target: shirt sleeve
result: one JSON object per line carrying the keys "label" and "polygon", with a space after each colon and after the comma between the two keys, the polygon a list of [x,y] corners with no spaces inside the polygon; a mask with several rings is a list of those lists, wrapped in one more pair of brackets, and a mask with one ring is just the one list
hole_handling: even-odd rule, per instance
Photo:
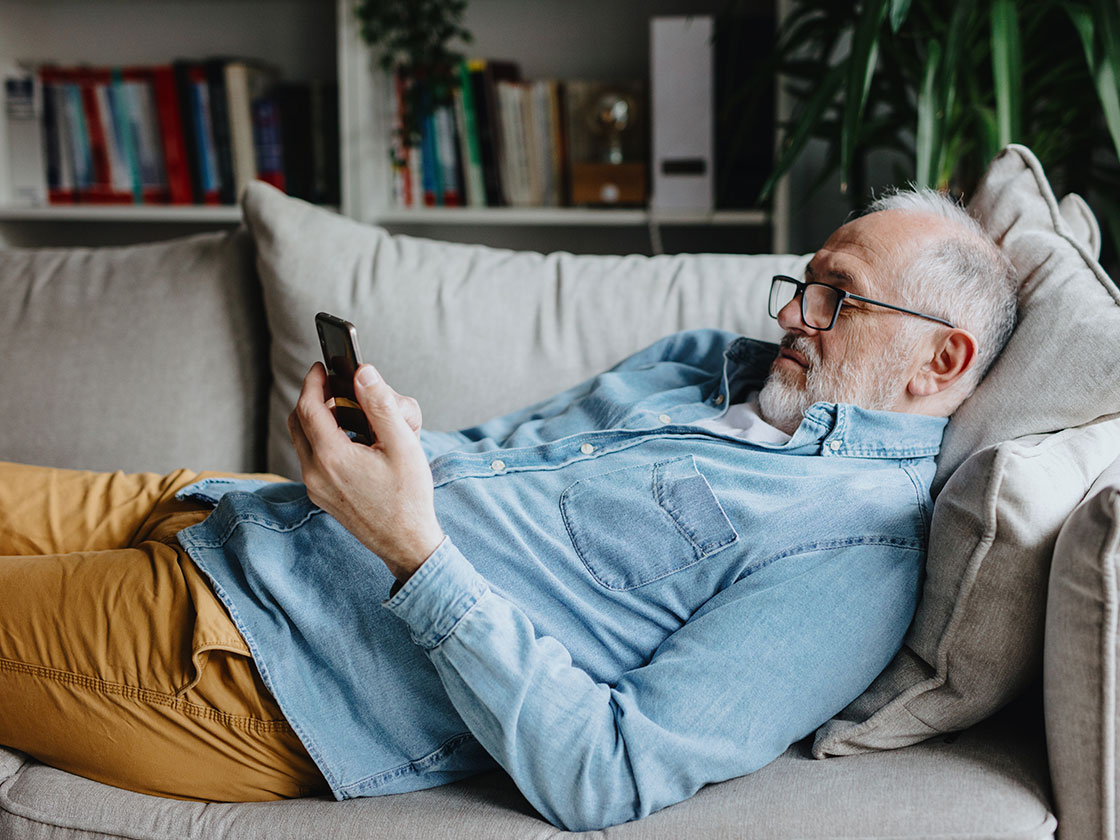
{"label": "shirt sleeve", "polygon": [[781,559],[719,593],[658,647],[649,662],[605,685],[577,666],[559,639],[538,635],[524,611],[492,589],[449,539],[429,559],[385,606],[407,623],[414,641],[428,652],[455,707],[478,740],[511,776],[524,795],[551,823],[569,830],[593,830],[641,817],[692,796],[701,786],[748,773],[766,764],[837,713],[873,680],[897,650],[915,609],[922,553],[893,546],[853,546]]}

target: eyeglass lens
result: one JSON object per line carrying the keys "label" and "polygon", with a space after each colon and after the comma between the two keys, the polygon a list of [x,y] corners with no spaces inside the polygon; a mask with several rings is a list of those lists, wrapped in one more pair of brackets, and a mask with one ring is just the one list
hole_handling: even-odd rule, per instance
{"label": "eyeglass lens", "polygon": [[[831,325],[839,298],[836,290],[829,286],[815,283],[806,284],[804,297],[801,304],[801,313],[806,325],[815,329],[826,329]],[[779,312],[797,295],[798,284],[791,280],[775,278],[772,286],[769,304],[770,315],[776,319]]]}

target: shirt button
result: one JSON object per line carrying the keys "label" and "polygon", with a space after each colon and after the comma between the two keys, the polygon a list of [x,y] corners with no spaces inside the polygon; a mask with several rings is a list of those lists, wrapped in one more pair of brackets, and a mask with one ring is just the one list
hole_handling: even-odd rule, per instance
{"label": "shirt button", "polygon": [[722,393],[715,398],[714,402],[717,406],[723,404],[725,398]]}
{"label": "shirt button", "polygon": [[836,451],[840,449],[843,443],[839,440],[832,440],[829,444],[830,448],[834,451]]}
{"label": "shirt button", "polygon": [[662,424],[667,424],[671,422],[671,417],[666,414],[661,414],[658,418]]}
{"label": "shirt button", "polygon": [[587,455],[592,454],[595,450],[595,446],[589,443],[585,443],[581,445],[580,450],[583,454]]}
{"label": "shirt button", "polygon": [[491,462],[490,467],[495,472],[503,470],[506,466],[505,462],[499,459],[497,459]]}

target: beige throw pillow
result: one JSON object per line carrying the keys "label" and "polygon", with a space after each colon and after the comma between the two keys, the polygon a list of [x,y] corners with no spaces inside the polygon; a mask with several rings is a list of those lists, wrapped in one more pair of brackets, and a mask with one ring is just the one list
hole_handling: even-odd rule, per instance
{"label": "beige throw pillow", "polygon": [[1047,432],[1075,426],[1120,409],[1120,291],[1096,261],[1100,234],[1090,211],[1079,197],[1069,195],[1059,204],[1036,157],[1026,147],[1011,145],[994,160],[969,203],[969,209],[1012,261],[1020,282],[1018,326],[1002,354],[974,394],[954,414],[947,427],[933,485],[935,494],[966,456],[988,445],[1027,434]]}
{"label": "beige throw pillow", "polygon": [[246,190],[243,203],[246,221],[254,236],[272,340],[273,383],[270,406],[269,469],[298,477],[298,466],[285,423],[308,367],[321,356],[312,319],[321,309],[356,323],[364,359],[376,365],[394,389],[419,399],[426,428],[447,430],[477,423],[550,395],[604,369],[663,336],[684,328],[716,327],[775,341],[782,332],[766,312],[770,281],[774,273],[799,274],[808,258],[795,256],[687,255],[663,256],[588,256],[565,253],[540,254],[390,235],[383,229],[353,221],[287,196],[258,181]]}
{"label": "beige throw pillow", "polygon": [[1051,556],[1060,528],[1104,468],[1120,455],[1120,417],[1116,416],[1052,434],[1028,436],[983,449],[969,458],[951,478],[935,504],[923,597],[902,649],[870,688],[816,734],[813,753],[817,758],[900,747],[976,723],[1007,703],[1041,674],[1047,583]]}

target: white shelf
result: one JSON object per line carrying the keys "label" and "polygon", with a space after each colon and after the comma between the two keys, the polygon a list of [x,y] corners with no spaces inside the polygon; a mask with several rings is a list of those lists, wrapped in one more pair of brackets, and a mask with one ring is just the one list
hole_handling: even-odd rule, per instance
{"label": "white shelf", "polygon": [[637,226],[649,224],[695,226],[711,225],[728,226],[760,226],[770,223],[769,214],[764,211],[668,212],[639,209],[524,207],[504,207],[500,208],[425,208],[386,210],[372,213],[368,221],[379,224],[426,224],[496,226]]}
{"label": "white shelf", "polygon": [[213,206],[209,205],[156,206],[150,205],[75,205],[29,206],[0,206],[0,221],[31,221],[56,222],[67,221],[201,223],[235,223],[241,220],[240,206],[228,205]]}

